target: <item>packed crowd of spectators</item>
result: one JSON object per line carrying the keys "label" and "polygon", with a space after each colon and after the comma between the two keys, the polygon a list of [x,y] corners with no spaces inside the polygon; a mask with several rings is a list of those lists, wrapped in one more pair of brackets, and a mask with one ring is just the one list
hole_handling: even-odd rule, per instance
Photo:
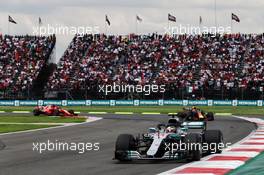
{"label": "packed crowd of spectators", "polygon": [[[263,35],[247,35],[237,34],[235,35],[225,35],[213,37],[208,37],[205,42],[206,53],[203,55],[204,59],[201,70],[200,79],[199,81],[196,81],[196,86],[197,84],[206,88],[210,88],[219,89],[223,87],[227,89],[236,88],[251,88],[260,87],[263,82],[263,57],[264,39]],[[255,86],[257,82],[258,86]]]}
{"label": "packed crowd of spectators", "polygon": [[242,71],[242,82],[244,86],[249,86],[249,87],[254,89],[255,88],[262,87],[263,89],[264,85],[264,36],[262,35],[256,35],[258,36],[253,36],[251,37],[251,41],[249,47],[249,51],[245,58],[244,63],[244,67]]}
{"label": "packed crowd of spectators", "polygon": [[[175,36],[153,34],[147,35],[111,36],[86,34],[82,36],[76,35],[65,52],[56,69],[50,78],[45,88],[50,91],[67,90],[82,90],[97,89],[99,85],[111,84],[134,85],[145,85],[149,84],[166,85],[166,88],[179,88],[184,89],[191,86],[193,90],[206,89],[211,89],[215,90],[222,89],[242,88],[254,90],[259,90],[264,84],[264,35],[239,34],[210,36],[210,34],[204,35],[173,35]],[[55,36],[44,37],[36,36],[4,36],[0,35],[0,92],[5,92],[18,93],[30,90],[40,71],[47,61],[56,41]]]}
{"label": "packed crowd of spectators", "polygon": [[239,35],[218,35],[215,37],[211,37],[205,38],[204,48],[207,50],[203,56],[204,60],[201,70],[201,74],[199,84],[200,85],[211,88],[219,89],[222,87],[229,88],[238,87],[240,82],[239,81],[239,70],[242,66],[241,64],[244,58],[244,55],[246,51],[246,47],[248,43],[247,36],[237,34]]}
{"label": "packed crowd of spectators", "polygon": [[114,82],[118,84],[132,84],[136,85],[141,84],[168,84],[172,82],[183,87],[190,84],[193,78],[193,74],[200,60],[200,46],[195,44],[200,42],[199,37],[185,36],[172,37],[165,35],[143,35],[141,36],[131,35],[127,37],[117,36],[94,35],[77,36],[74,38],[61,60],[56,71],[50,79],[47,87],[51,90],[57,90],[66,88],[70,89],[75,88],[82,88],[89,87],[93,84],[110,84]]}
{"label": "packed crowd of spectators", "polygon": [[17,94],[17,93],[29,90],[32,86],[34,81],[38,75],[39,72],[48,59],[48,57],[55,43],[55,36],[44,37],[34,36],[11,36],[7,35],[3,36],[1,34],[0,39],[0,90],[1,92]]}
{"label": "packed crowd of spectators", "polygon": [[76,35],[61,59],[56,70],[51,77],[46,88],[49,90],[57,90],[66,89],[70,90],[77,89],[88,89],[99,85],[116,83],[117,84],[132,84],[136,85],[149,84],[163,84],[168,86],[172,85],[177,88],[184,88],[188,86],[192,86],[194,90],[201,88],[206,89],[218,89],[223,88],[227,89],[236,88],[260,87],[264,81],[264,49],[264,35],[239,34],[210,36],[212,35],[177,35],[173,36],[152,34],[152,35],[107,36],[103,35],[88,35],[80,36]]}

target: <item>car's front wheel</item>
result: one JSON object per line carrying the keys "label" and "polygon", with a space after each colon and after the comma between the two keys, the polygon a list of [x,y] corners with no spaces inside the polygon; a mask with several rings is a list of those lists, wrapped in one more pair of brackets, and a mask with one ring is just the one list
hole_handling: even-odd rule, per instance
{"label": "car's front wheel", "polygon": [[121,161],[130,160],[130,159],[128,155],[128,151],[136,150],[136,141],[133,135],[129,134],[120,134],[117,139],[116,141],[115,152],[115,158]]}
{"label": "car's front wheel", "polygon": [[185,139],[185,143],[188,150],[186,150],[189,154],[187,160],[190,161],[199,161],[201,159],[202,155],[202,142],[201,135],[198,133],[190,133],[186,135]]}
{"label": "car's front wheel", "polygon": [[208,121],[213,121],[214,119],[214,114],[212,112],[208,112],[206,116]]}
{"label": "car's front wheel", "polygon": [[34,109],[33,112],[34,117],[35,116],[39,116],[41,113],[42,112],[38,109]]}
{"label": "car's front wheel", "polygon": [[68,112],[73,115],[75,115],[74,110],[69,110]]}

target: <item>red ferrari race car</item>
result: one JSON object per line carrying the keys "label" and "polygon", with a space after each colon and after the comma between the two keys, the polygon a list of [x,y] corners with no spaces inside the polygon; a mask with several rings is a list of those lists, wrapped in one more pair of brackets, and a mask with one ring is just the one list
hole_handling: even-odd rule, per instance
{"label": "red ferrari race car", "polygon": [[77,114],[75,114],[73,110],[66,110],[61,108],[61,107],[54,105],[48,105],[46,106],[38,106],[34,108],[33,113],[34,116],[38,116],[42,114],[45,115],[51,116],[55,116],[72,117],[77,116]]}

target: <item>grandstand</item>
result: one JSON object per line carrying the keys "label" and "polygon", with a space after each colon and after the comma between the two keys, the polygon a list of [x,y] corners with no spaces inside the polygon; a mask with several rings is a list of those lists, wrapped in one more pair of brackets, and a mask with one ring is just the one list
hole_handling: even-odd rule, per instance
{"label": "grandstand", "polygon": [[[55,36],[44,37],[30,36],[11,36],[7,35],[3,36],[1,34],[0,39],[0,97],[3,99],[9,99],[16,98],[14,99],[32,98],[35,94],[33,90],[33,86],[38,83],[40,74],[46,67],[46,63],[48,65],[49,57],[55,45]],[[35,89],[41,89],[42,87],[37,86]]]}
{"label": "grandstand", "polygon": [[[154,35],[148,35],[110,36],[100,35],[96,36],[88,35],[75,37],[62,58],[57,69],[51,77],[47,85],[47,90],[52,91],[60,91],[69,92],[73,97],[91,99],[124,99],[128,98],[155,99],[207,98],[212,99],[263,99],[263,93],[261,90],[264,84],[263,58],[264,54],[263,48],[264,44],[264,35],[235,34],[231,35],[217,35],[213,37],[210,35],[177,35],[173,36],[152,34]],[[103,94],[98,93],[98,84],[112,84],[113,82],[124,84],[166,84],[166,92],[161,94],[156,93],[148,96],[141,94],[114,94],[106,96]]]}
{"label": "grandstand", "polygon": [[[32,93],[38,91],[36,98],[50,98],[63,99],[67,98],[78,99],[188,99],[192,98],[199,99],[263,99],[264,73],[264,35],[242,34],[226,34],[213,36],[209,34],[195,35],[160,35],[156,34],[146,35],[136,35],[132,34],[127,36],[109,35],[100,34],[94,35],[88,34],[83,36],[77,35],[75,36],[64,53],[53,73],[51,67],[44,71],[40,69],[46,65],[55,42],[55,37],[16,37],[6,36],[1,39],[0,49],[4,51],[1,57],[1,68],[9,70],[1,73],[1,84],[0,88],[4,95],[2,98],[11,98],[20,93],[24,94],[24,98],[32,97],[31,93],[23,93],[32,89]],[[147,84],[166,85],[166,89],[165,93],[153,93],[149,96],[142,93],[114,93],[107,95],[99,92],[99,85],[114,84],[112,83],[121,84],[145,85]],[[7,96],[11,91],[15,95]],[[21,59],[21,53],[26,56]],[[23,43],[22,46],[18,43]]]}

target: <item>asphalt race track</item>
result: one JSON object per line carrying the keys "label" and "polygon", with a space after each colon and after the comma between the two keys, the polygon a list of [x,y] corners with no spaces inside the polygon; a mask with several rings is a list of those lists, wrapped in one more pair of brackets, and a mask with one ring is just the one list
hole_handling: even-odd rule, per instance
{"label": "asphalt race track", "polygon": [[[52,175],[57,174],[70,175],[109,174],[122,175],[135,174],[139,175],[154,174],[160,173],[184,164],[186,162],[166,161],[137,161],[130,163],[120,163],[116,160],[112,160],[116,137],[122,133],[128,133],[135,134],[146,132],[148,127],[152,127],[161,122],[166,122],[168,117],[164,115],[158,115],[154,116],[148,115],[141,115],[137,116],[127,115],[99,115],[105,119],[94,122],[75,126],[32,132],[6,135],[0,135],[0,139],[5,143],[6,147],[0,151],[0,174],[7,175]],[[243,120],[231,117],[216,117],[216,120],[208,123],[208,129],[221,129],[224,135],[225,142],[229,142],[234,143],[248,135],[251,131],[255,129],[255,125]],[[47,140],[53,141],[57,140],[67,142],[83,142],[100,143],[100,151],[89,151],[83,154],[75,152],[68,152],[64,151],[56,152],[45,152],[41,154],[33,150],[32,142],[47,142]]]}

